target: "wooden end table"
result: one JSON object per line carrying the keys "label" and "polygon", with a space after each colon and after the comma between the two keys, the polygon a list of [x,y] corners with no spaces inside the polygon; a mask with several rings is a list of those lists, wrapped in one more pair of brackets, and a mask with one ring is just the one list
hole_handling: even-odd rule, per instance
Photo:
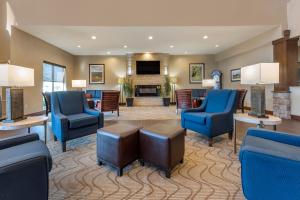
{"label": "wooden end table", "polygon": [[248,115],[248,113],[236,113],[238,114],[234,114],[234,153],[238,152],[237,151],[236,142],[236,121],[239,121],[247,123],[254,124],[258,127],[256,128],[263,128],[266,126],[273,126],[273,130],[276,131],[277,127],[277,125],[281,124],[282,120],[278,117],[270,115],[268,115],[268,118],[260,118],[253,116]]}
{"label": "wooden end table", "polygon": [[0,122],[0,131],[10,131],[28,128],[28,133],[30,133],[30,131],[31,127],[43,125],[44,127],[44,139],[46,144],[47,138],[47,125],[48,117],[46,116],[33,116],[31,117],[27,117],[26,119],[10,123],[6,123]]}

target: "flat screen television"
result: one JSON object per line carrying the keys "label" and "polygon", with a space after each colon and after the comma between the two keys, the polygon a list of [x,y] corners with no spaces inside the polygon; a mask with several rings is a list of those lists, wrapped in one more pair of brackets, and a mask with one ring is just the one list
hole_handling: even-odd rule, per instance
{"label": "flat screen television", "polygon": [[149,74],[151,75],[156,74],[160,74],[160,61],[136,61],[136,74],[145,75]]}

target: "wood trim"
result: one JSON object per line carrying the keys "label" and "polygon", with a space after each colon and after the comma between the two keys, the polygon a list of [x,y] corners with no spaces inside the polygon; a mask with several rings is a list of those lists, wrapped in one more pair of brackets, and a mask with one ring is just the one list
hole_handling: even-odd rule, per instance
{"label": "wood trim", "polygon": [[26,116],[37,116],[46,114],[46,111],[41,111],[37,112],[24,115]]}
{"label": "wood trim", "polygon": [[300,116],[295,115],[291,115],[291,119],[294,120],[300,121]]}

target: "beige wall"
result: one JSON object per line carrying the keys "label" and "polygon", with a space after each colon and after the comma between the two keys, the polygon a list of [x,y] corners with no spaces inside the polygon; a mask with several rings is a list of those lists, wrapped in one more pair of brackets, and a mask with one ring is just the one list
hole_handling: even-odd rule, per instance
{"label": "beige wall", "polygon": [[8,31],[6,29],[6,8],[5,1],[1,0],[0,1],[0,63],[7,63],[8,59],[9,61],[10,45],[9,40],[10,40]]}
{"label": "beige wall", "polygon": [[300,36],[300,1],[298,0],[289,0],[287,6],[287,11],[288,27],[291,31],[291,37]]}
{"label": "beige wall", "polygon": [[[75,61],[75,79],[83,79],[87,80],[87,89],[119,89],[118,84],[118,78],[121,77],[125,77],[126,75],[126,56],[76,56]],[[105,84],[89,84],[89,64],[105,64]]]}
{"label": "beige wall", "polygon": [[67,87],[70,88],[71,81],[73,77],[74,56],[60,49],[41,40],[18,29],[13,28],[11,38],[11,47],[10,56],[11,64],[13,64],[31,68],[33,68],[35,72],[35,86],[31,87],[25,88],[24,93],[24,104],[25,114],[28,114],[42,111],[42,97],[41,93],[42,91],[43,65],[43,61],[47,61],[65,66],[66,66],[67,80]]}
{"label": "beige wall", "polygon": [[[224,88],[244,88],[248,89],[248,93],[246,97],[245,104],[246,106],[250,106],[250,86],[242,85],[238,82],[231,82],[230,73],[231,69],[241,68],[241,67],[262,62],[273,62],[273,50],[272,41],[281,37],[281,28],[277,28],[262,34],[243,43],[232,48],[228,49],[215,56],[218,68],[223,72],[223,82]],[[273,96],[272,92],[273,90],[273,85],[266,85],[266,109],[273,111]]]}
{"label": "beige wall", "polygon": [[178,77],[178,84],[177,82],[176,87],[177,89],[184,88],[200,88],[202,84],[190,84],[189,81],[189,64],[192,63],[205,63],[205,78],[211,78],[210,74],[212,70],[217,68],[214,61],[214,56],[212,55],[184,55],[180,56],[172,55],[169,59],[169,75]]}
{"label": "beige wall", "polygon": [[[212,70],[216,68],[213,55],[178,55],[178,56],[166,54],[136,54],[132,56],[132,75],[134,84],[163,84],[164,65],[168,65],[169,76],[178,76],[178,82],[176,86],[178,88],[200,88],[202,84],[189,84],[189,63],[205,63],[205,77],[210,79],[210,74]],[[105,84],[96,84],[88,85],[86,89],[119,89],[117,82],[118,77],[123,77],[126,75],[127,61],[127,56],[76,56],[75,73],[75,79],[85,79],[88,83],[89,79],[89,64],[105,64]],[[135,75],[136,71],[136,67],[135,64],[137,60],[161,60],[161,75]]]}

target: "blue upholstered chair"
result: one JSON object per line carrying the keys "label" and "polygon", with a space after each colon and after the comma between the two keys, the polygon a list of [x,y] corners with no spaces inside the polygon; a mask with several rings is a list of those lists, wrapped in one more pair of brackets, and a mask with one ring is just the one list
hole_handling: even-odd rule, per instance
{"label": "blue upholstered chair", "polygon": [[103,113],[95,110],[90,109],[84,96],[84,92],[78,91],[65,91],[63,92],[53,92],[51,96],[51,104],[52,128],[54,135],[54,140],[59,140],[62,144],[62,149],[64,153],[66,150],[66,141],[84,136],[91,134],[96,133],[97,129],[102,128],[104,121]]}
{"label": "blue upholstered chair", "polygon": [[249,129],[244,139],[240,152],[241,171],[243,191],[245,196],[248,200],[280,200],[284,199],[293,200],[300,200],[300,136],[261,129]]}
{"label": "blue upholstered chair", "polygon": [[222,134],[228,133],[230,138],[232,137],[233,129],[233,115],[235,111],[236,107],[237,92],[234,90],[210,90],[208,94],[201,106],[198,108],[183,110],[181,114],[181,123],[183,128],[192,130],[196,132],[200,133],[208,137],[209,141],[209,146],[212,146],[212,138],[218,136]]}
{"label": "blue upholstered chair", "polygon": [[36,134],[25,134],[27,135],[16,136],[0,140],[0,200],[7,200],[28,199],[33,200],[48,200],[48,176],[52,166],[52,159],[49,150],[43,141],[39,140],[39,136]]}

